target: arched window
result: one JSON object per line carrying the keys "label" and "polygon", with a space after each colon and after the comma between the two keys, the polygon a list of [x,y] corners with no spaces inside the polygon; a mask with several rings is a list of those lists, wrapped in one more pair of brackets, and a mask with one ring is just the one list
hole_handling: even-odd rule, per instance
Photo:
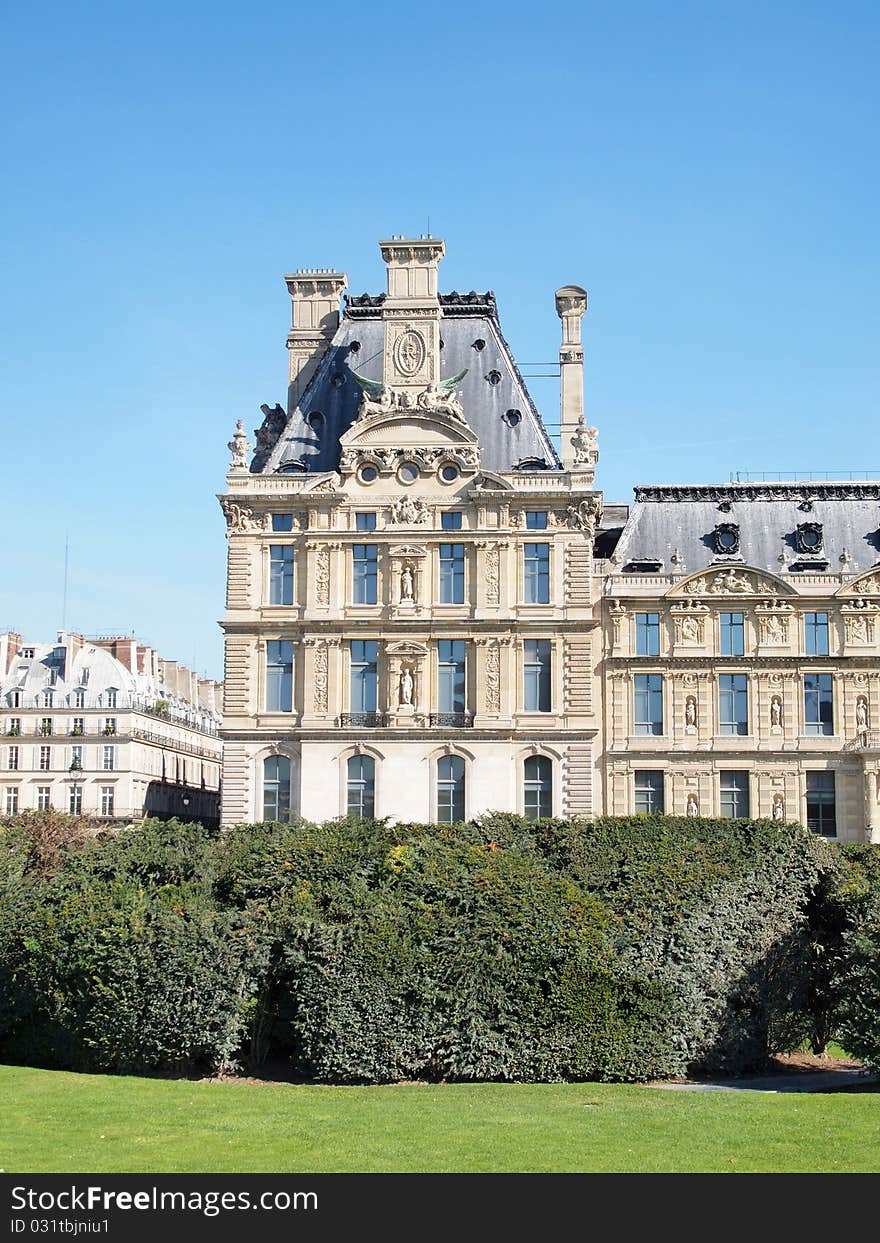
{"label": "arched window", "polygon": [[465,819],[465,762],[459,755],[442,756],[437,763],[437,820],[441,823],[455,823]]}
{"label": "arched window", "polygon": [[552,794],[552,761],[546,756],[531,756],[524,761],[524,790],[523,805],[525,818],[536,819],[552,816],[553,805]]}
{"label": "arched window", "polygon": [[263,819],[267,821],[287,821],[290,817],[290,792],[291,762],[287,756],[271,756],[263,762]]}
{"label": "arched window", "polygon": [[354,755],[347,760],[347,815],[355,817],[372,818],[374,814],[375,798],[375,762],[372,757],[364,755]]}

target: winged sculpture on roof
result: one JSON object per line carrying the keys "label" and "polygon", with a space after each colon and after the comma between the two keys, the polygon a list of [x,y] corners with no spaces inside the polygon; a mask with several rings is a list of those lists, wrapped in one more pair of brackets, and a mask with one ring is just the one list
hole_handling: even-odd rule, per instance
{"label": "winged sculpture on roof", "polygon": [[386,412],[397,409],[404,410],[416,407],[421,410],[436,413],[444,413],[463,421],[463,407],[453,391],[467,373],[468,367],[453,376],[430,384],[413,399],[407,390],[395,390],[378,380],[373,380],[352,371],[352,375],[363,392],[358,417]]}

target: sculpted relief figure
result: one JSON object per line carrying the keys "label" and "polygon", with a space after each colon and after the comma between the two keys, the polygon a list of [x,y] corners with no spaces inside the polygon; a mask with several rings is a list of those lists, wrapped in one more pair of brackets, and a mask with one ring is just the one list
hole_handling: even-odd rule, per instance
{"label": "sculpted relief figure", "polygon": [[769,614],[763,619],[764,629],[764,638],[767,643],[781,643],[785,641],[787,637],[787,628],[785,620],[774,614]]}
{"label": "sculpted relief figure", "polygon": [[398,524],[421,524],[427,522],[430,516],[430,511],[423,501],[412,498],[409,494],[392,503],[390,515],[392,522]]}
{"label": "sculpted relief figure", "polygon": [[596,465],[599,459],[598,436],[598,429],[594,427],[587,427],[582,413],[578,420],[577,429],[572,439],[572,445],[574,452],[574,465]]}

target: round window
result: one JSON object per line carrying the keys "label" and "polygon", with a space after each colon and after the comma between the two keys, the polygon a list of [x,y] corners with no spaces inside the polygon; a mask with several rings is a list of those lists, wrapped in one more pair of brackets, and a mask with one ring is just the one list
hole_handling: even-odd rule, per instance
{"label": "round window", "polygon": [[729,530],[723,530],[718,532],[717,537],[718,546],[725,551],[729,551],[735,548],[737,543],[737,536],[736,532]]}
{"label": "round window", "polygon": [[810,528],[806,528],[801,531],[800,535],[802,546],[808,550],[815,550],[821,545],[821,535],[817,530]]}
{"label": "round window", "polygon": [[418,478],[419,470],[416,464],[410,461],[405,461],[400,466],[398,472],[398,477],[401,482],[407,484],[411,484]]}
{"label": "round window", "polygon": [[458,478],[459,472],[458,467],[451,463],[445,463],[440,469],[439,474],[442,481],[446,483],[452,483]]}
{"label": "round window", "polygon": [[371,464],[366,464],[360,470],[359,475],[361,482],[369,484],[375,481],[378,477],[378,471],[377,467]]}

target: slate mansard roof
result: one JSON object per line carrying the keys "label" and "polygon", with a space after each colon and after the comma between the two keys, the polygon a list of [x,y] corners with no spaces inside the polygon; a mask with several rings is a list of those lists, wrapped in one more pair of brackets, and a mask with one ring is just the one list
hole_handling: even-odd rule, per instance
{"label": "slate mansard roof", "polygon": [[[733,483],[726,485],[669,485],[636,487],[636,500],[613,557],[623,571],[650,568],[666,573],[684,570],[690,574],[714,564],[744,564],[771,572],[862,573],[880,563],[880,482],[813,482],[804,480],[780,483]],[[714,533],[723,523],[737,528],[739,550],[730,556],[718,552]],[[820,546],[816,552],[803,551],[797,530],[811,525],[820,526]],[[682,561],[672,562],[677,553]]]}
{"label": "slate mansard roof", "polygon": [[[493,293],[441,295],[441,374],[445,379],[467,368],[467,373],[455,388],[463,405],[465,420],[479,439],[483,469],[505,472],[527,463],[533,469],[542,462],[547,469],[560,469],[560,461],[500,329]],[[257,457],[252,468],[258,474],[284,470],[299,459],[312,473],[337,470],[340,456],[339,439],[355,420],[362,392],[351,372],[376,380],[382,380],[384,329],[381,312],[384,295],[347,298],[339,326],[328,349],[263,466]],[[315,412],[323,418],[308,422]]]}

